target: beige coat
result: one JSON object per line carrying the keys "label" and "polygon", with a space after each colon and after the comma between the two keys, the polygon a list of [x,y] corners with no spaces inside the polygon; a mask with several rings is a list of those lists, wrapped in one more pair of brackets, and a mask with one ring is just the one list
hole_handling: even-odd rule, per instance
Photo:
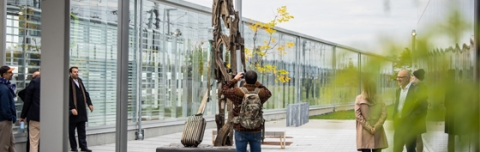
{"label": "beige coat", "polygon": [[[378,102],[374,104],[369,103],[362,95],[357,95],[355,103],[356,127],[357,134],[356,138],[357,146],[357,150],[364,149],[383,149],[388,147],[387,139],[383,125],[387,117],[386,106],[384,102]],[[375,133],[372,132],[372,128],[375,128]]]}

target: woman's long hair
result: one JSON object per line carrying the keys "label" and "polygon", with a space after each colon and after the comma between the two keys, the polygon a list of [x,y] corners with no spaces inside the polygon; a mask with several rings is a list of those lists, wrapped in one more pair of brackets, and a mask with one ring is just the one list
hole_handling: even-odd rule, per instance
{"label": "woman's long hair", "polygon": [[377,102],[377,87],[375,82],[369,79],[364,79],[363,84],[363,89],[362,93],[364,97],[369,103],[373,104]]}

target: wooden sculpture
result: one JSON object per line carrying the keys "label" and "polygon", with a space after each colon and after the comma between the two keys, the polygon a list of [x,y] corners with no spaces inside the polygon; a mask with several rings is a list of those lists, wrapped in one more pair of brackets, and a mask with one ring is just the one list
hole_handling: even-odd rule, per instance
{"label": "wooden sculpture", "polygon": [[[236,50],[240,50],[241,57],[241,62],[243,66],[243,70],[245,71],[245,64],[244,41],[239,30],[240,15],[234,9],[232,0],[213,0],[212,14],[213,36],[214,40],[213,44],[214,56],[214,71],[218,86],[217,91],[219,111],[215,118],[218,134],[215,140],[214,146],[231,146],[233,143],[233,127],[231,120],[233,117],[233,103],[228,99],[226,99],[222,93],[222,86],[237,74],[237,61]],[[223,59],[224,50],[229,51],[230,59],[230,68],[226,67],[227,63]],[[222,34],[222,20],[227,30],[229,30],[229,35]],[[228,120],[225,120],[225,110],[228,110]]]}

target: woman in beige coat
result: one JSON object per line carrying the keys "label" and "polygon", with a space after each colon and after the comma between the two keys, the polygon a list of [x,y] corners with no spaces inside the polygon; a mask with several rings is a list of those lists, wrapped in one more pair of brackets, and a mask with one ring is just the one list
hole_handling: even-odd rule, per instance
{"label": "woman in beige coat", "polygon": [[385,103],[379,99],[376,93],[376,84],[372,81],[365,80],[363,84],[363,90],[361,94],[356,97],[355,105],[356,125],[357,137],[356,135],[357,149],[358,151],[367,152],[379,152],[383,149],[388,147],[387,139],[383,125],[385,121],[387,116],[386,107]]}

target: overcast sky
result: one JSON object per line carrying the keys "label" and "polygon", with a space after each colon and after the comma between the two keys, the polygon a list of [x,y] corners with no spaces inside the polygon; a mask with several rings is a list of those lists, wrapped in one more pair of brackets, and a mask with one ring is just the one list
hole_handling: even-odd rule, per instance
{"label": "overcast sky", "polygon": [[[265,22],[273,19],[277,7],[286,6],[289,13],[296,18],[287,23],[282,23],[277,26],[333,42],[345,45],[366,51],[380,53],[379,38],[386,36],[393,37],[398,43],[402,43],[407,47],[411,39],[411,31],[416,28],[417,18],[417,0],[294,0],[243,0],[243,16],[249,18],[260,21]],[[213,0],[185,0],[187,1],[209,7],[212,6]]]}

